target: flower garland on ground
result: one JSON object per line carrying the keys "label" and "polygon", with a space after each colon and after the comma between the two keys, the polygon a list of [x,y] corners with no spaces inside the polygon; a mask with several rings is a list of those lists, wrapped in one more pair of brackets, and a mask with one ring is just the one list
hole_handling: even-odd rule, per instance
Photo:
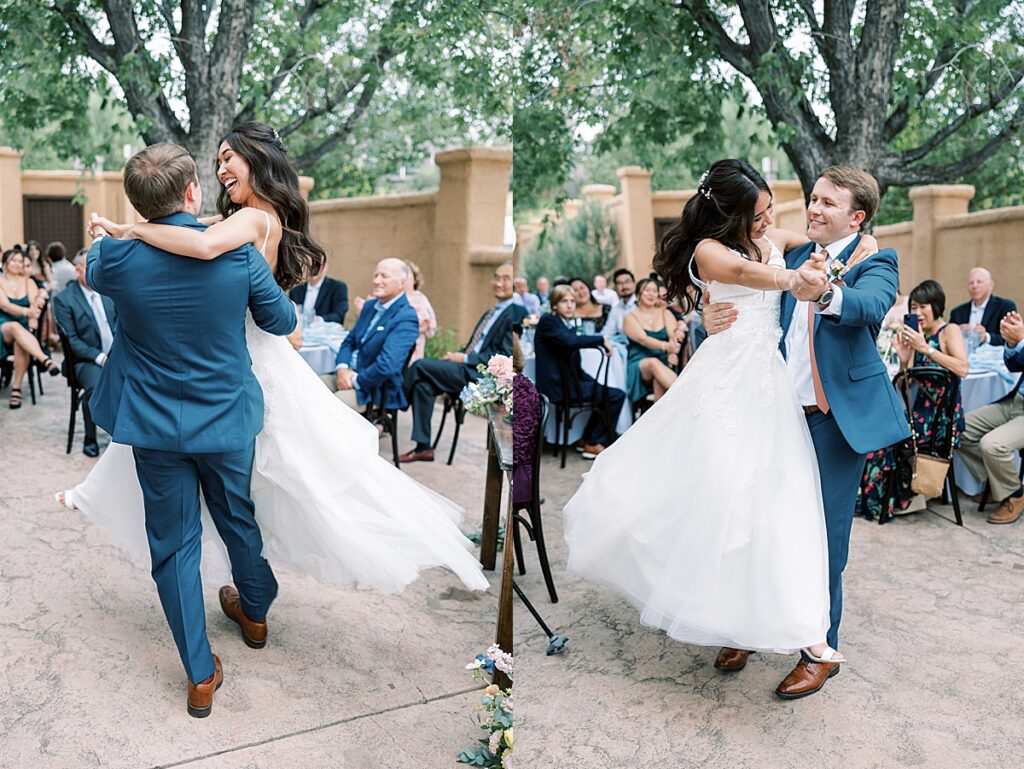
{"label": "flower garland on ground", "polygon": [[[458,755],[457,762],[489,769],[512,769],[513,736],[513,702],[512,687],[503,690],[495,684],[490,684],[483,691],[477,718],[478,727],[487,733],[486,737],[479,739],[480,747],[473,750],[463,750]],[[492,644],[484,654],[478,654],[473,661],[466,666],[467,671],[471,669],[474,681],[483,681],[494,674],[495,669],[505,673],[511,682],[513,671],[513,655],[503,652],[496,644]],[[486,714],[486,718],[481,718],[480,713]]]}
{"label": "flower garland on ground", "polygon": [[481,376],[478,380],[468,383],[459,394],[468,412],[486,417],[488,403],[498,403],[504,407],[506,418],[511,420],[513,412],[513,383],[514,372],[511,356],[496,355],[491,357],[487,365],[480,363],[476,367]]}

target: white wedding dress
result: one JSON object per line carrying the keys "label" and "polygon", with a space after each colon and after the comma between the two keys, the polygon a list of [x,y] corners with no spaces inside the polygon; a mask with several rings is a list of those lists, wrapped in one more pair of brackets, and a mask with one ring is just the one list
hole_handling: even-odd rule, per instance
{"label": "white wedding dress", "polygon": [[[731,302],[740,313],[730,330],[708,337],[666,394],[632,427],[597,458],[565,510],[565,536],[570,550],[568,568],[591,580],[617,589],[640,611],[641,623],[662,629],[681,642],[765,651],[789,652],[824,641],[829,623],[828,553],[817,465],[809,430],[779,346],[780,293],[712,282],[710,290],[715,302]],[[773,246],[769,264],[785,265],[781,253]]]}
{"label": "white wedding dress", "polygon": [[[398,592],[415,579],[421,569],[437,566],[449,567],[469,589],[485,590],[489,587],[469,541],[458,528],[464,511],[446,498],[422,486],[378,454],[378,430],[362,416],[338,400],[285,339],[260,330],[248,314],[245,334],[254,373],[264,393],[265,422],[256,442],[251,494],[264,542],[264,553],[272,567],[308,574],[326,583],[367,585],[387,593]],[[148,568],[151,557],[145,529],[143,498],[130,447],[112,442],[84,481],[67,493],[67,501],[113,535]],[[230,581],[227,554],[203,503],[203,571],[207,578],[222,583]]]}

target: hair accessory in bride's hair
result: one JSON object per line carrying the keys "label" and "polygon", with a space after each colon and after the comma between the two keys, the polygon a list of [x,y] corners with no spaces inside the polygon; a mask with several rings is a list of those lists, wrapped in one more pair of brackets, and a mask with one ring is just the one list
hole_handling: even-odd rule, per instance
{"label": "hair accessory in bride's hair", "polygon": [[710,200],[712,197],[711,188],[705,185],[709,172],[705,171],[701,176],[699,180],[698,192],[706,198]]}
{"label": "hair accessory in bride's hair", "polygon": [[283,152],[287,152],[286,148],[281,138],[276,129],[271,128],[272,133],[274,142],[279,149]]}

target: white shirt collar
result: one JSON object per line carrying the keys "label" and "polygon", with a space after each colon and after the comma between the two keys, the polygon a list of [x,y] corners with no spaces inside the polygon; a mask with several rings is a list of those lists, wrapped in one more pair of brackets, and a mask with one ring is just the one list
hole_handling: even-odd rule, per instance
{"label": "white shirt collar", "polygon": [[981,305],[975,305],[972,299],[971,303],[972,309],[977,310],[984,311],[988,304],[991,299],[991,295],[989,295]]}
{"label": "white shirt collar", "polygon": [[831,258],[837,258],[852,242],[861,233],[852,233],[832,243],[820,246],[818,250],[826,249]]}
{"label": "white shirt collar", "polygon": [[394,303],[396,301],[403,295],[404,291],[397,294],[389,300],[385,302],[380,302],[378,299],[378,310],[386,310],[391,307]]}

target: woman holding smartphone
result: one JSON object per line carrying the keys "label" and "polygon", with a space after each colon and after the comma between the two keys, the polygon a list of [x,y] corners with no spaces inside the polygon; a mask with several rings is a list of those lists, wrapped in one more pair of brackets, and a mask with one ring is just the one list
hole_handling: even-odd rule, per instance
{"label": "woman holding smartphone", "polygon": [[[968,360],[962,334],[958,326],[944,321],[945,295],[942,286],[934,280],[926,280],[914,288],[909,295],[910,312],[904,316],[904,325],[893,338],[902,371],[912,367],[941,367],[962,378],[968,374]],[[891,512],[907,510],[915,494],[910,488],[910,467],[899,467],[894,459],[892,446],[869,454],[860,490],[862,515],[877,520],[888,502]],[[953,447],[957,446],[964,427],[964,416],[958,393],[956,407],[952,420],[936,412],[936,403],[945,402],[945,386],[920,382],[910,416],[913,421],[918,450],[931,452],[933,447],[947,445],[949,430],[953,432]],[[886,500],[893,472],[898,474],[894,499]]]}

